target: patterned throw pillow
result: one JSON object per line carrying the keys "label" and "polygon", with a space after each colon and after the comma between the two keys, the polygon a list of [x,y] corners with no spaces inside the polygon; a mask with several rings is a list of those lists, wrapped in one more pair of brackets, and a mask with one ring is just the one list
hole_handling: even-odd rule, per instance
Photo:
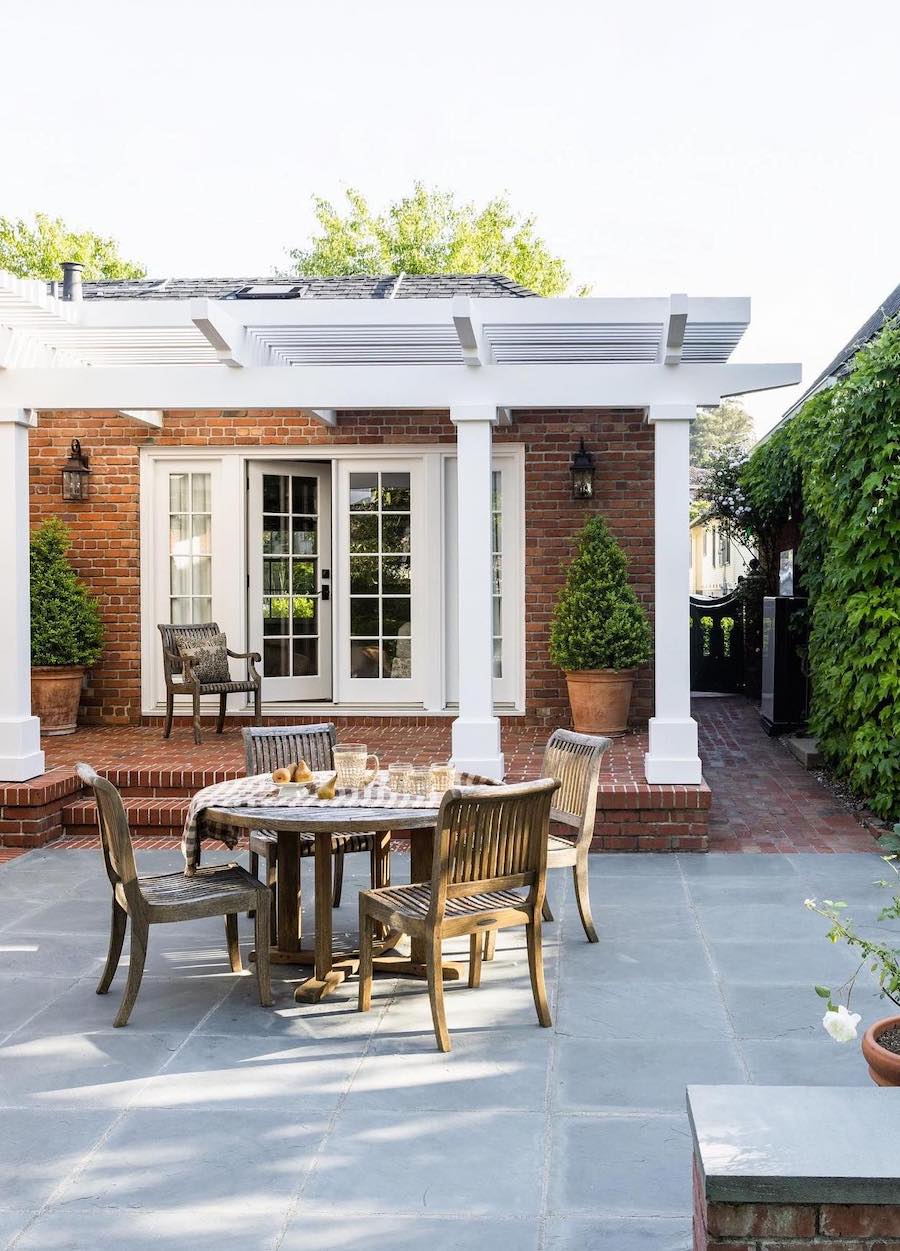
{"label": "patterned throw pillow", "polygon": [[192,661],[192,674],[202,684],[225,682],[231,681],[226,649],[227,645],[225,634],[221,632],[206,639],[199,640],[195,637],[185,634],[175,636],[179,655]]}

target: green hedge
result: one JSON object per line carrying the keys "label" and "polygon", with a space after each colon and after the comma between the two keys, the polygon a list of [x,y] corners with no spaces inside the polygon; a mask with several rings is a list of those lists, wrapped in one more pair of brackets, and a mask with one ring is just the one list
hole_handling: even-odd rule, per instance
{"label": "green hedge", "polygon": [[69,532],[57,518],[46,521],[32,533],[30,547],[31,607],[31,659],[34,666],[93,665],[100,656],[103,640],[103,628],[97,604],[68,562],[67,553],[70,546]]}

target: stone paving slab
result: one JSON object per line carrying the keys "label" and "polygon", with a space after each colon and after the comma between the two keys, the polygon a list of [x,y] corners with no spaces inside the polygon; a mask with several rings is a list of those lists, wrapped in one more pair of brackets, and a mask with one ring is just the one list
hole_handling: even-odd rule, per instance
{"label": "stone paving slab", "polygon": [[[447,1013],[454,1050],[446,1056],[435,1051],[424,985],[378,978],[370,1014],[358,1014],[354,979],[317,1006],[294,1003],[295,970],[276,968],[274,1010],[260,1009],[253,976],[230,974],[220,920],[153,929],[146,981],[127,1029],[112,1028],[122,977],[107,997],[93,992],[105,952],[108,889],[97,850],[31,853],[0,867],[0,1166],[7,1184],[0,1198],[0,1247],[5,1251],[89,1251],[111,1245],[134,1251],[370,1251],[419,1247],[426,1236],[434,1251],[689,1250],[690,1136],[683,1103],[686,1083],[869,1084],[857,1044],[841,1048],[825,1037],[812,979],[838,984],[847,973],[846,953],[824,941],[825,923],[802,906],[805,896],[826,893],[872,911],[870,882],[885,870],[877,855],[738,857],[712,853],[699,868],[695,856],[592,857],[590,869],[600,943],[585,943],[567,874],[550,879],[556,923],[546,925],[546,964],[554,1027],[542,1030],[535,1021],[521,936],[503,936],[479,990],[447,986]],[[348,875],[335,929],[353,930],[362,867]],[[178,852],[142,852],[145,873],[177,868]],[[871,987],[859,985],[856,1004],[869,1020],[884,1011]],[[313,900],[308,866],[303,866],[304,904]],[[244,917],[240,923],[245,956],[253,935]],[[405,880],[406,859],[396,857],[396,881]],[[24,899],[38,909],[3,911]]]}

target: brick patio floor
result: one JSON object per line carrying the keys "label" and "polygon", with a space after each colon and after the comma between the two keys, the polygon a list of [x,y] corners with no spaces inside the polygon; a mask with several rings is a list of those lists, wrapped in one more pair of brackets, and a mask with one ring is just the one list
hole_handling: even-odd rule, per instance
{"label": "brick patio floor", "polygon": [[710,814],[710,850],[745,852],[870,852],[876,849],[875,839],[817,778],[798,763],[781,740],[767,736],[761,728],[757,708],[742,697],[710,698],[699,697],[694,699],[694,714],[700,727],[700,751],[704,764],[704,776],[713,793]]}

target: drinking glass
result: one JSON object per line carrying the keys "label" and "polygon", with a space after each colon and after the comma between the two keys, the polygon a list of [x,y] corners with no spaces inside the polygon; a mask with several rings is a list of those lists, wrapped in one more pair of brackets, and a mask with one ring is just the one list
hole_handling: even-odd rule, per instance
{"label": "drinking glass", "polygon": [[413,767],[410,762],[396,762],[389,765],[388,772],[388,786],[391,791],[402,794],[407,792],[410,774]]}
{"label": "drinking glass", "polygon": [[456,774],[454,766],[444,762],[433,762],[430,767],[431,781],[431,791],[442,794],[454,786]]}
{"label": "drinking glass", "polygon": [[414,796],[421,797],[428,796],[431,792],[431,771],[427,768],[413,768],[408,775],[408,793]]}

